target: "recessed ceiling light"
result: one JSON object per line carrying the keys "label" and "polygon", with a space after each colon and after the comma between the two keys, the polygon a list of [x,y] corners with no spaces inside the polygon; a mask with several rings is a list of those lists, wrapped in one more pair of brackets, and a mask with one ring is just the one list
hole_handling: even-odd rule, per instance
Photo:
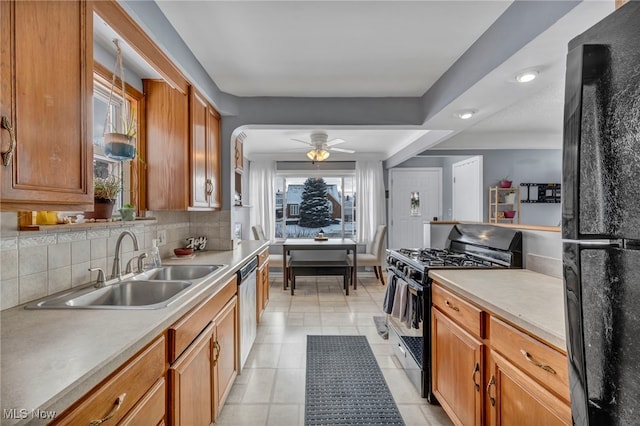
{"label": "recessed ceiling light", "polygon": [[537,78],[538,72],[536,71],[526,71],[516,75],[516,81],[522,83],[524,83],[532,81]]}
{"label": "recessed ceiling light", "polygon": [[471,110],[463,110],[465,111],[461,111],[456,114],[457,117],[464,120],[470,119],[475,113],[475,111]]}

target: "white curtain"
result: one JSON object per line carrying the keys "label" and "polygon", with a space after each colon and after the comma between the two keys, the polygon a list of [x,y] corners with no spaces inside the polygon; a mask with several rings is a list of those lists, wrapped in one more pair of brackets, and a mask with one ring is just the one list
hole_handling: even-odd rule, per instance
{"label": "white curtain", "polygon": [[276,165],[275,161],[264,160],[262,161],[253,161],[250,163],[249,178],[249,190],[250,196],[249,200],[250,210],[250,218],[251,226],[257,225],[261,225],[264,231],[266,238],[273,241],[275,236],[275,187]]}
{"label": "white curtain", "polygon": [[360,243],[366,243],[369,252],[369,246],[373,240],[378,225],[386,224],[386,208],[382,161],[356,161],[356,191],[355,195],[356,201],[357,238]]}

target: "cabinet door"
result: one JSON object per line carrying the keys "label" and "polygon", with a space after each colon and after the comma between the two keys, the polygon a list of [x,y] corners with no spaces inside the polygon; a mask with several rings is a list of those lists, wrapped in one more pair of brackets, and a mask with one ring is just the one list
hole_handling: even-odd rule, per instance
{"label": "cabinet door", "polygon": [[264,307],[263,301],[264,295],[263,296],[264,288],[263,282],[264,276],[263,272],[264,270],[264,265],[257,269],[256,278],[256,315],[257,321],[259,324]]}
{"label": "cabinet door", "polygon": [[234,296],[220,313],[216,317],[214,321],[216,329],[214,348],[215,372],[215,389],[216,417],[228,395],[238,371],[238,322],[237,297]]}
{"label": "cabinet door", "polygon": [[237,138],[236,137],[235,144],[235,170],[241,173],[242,173],[243,169],[243,145],[241,140]]}
{"label": "cabinet door", "polygon": [[213,356],[213,342],[214,324],[211,323],[169,369],[170,391],[170,409],[171,425],[175,426],[208,425],[212,423],[214,418],[214,395]]}
{"label": "cabinet door", "polygon": [[187,210],[189,202],[189,162],[188,97],[163,81],[153,80],[142,80],[146,99],[145,103],[147,120],[147,205],[150,210]]}
{"label": "cabinet door", "polygon": [[93,208],[92,122],[93,48],[92,24],[93,10],[91,2],[77,1],[1,1],[0,9],[2,49],[0,73],[1,87],[1,117],[13,130],[14,138],[7,129],[0,129],[2,152],[8,152],[14,139],[15,145],[11,161],[5,166],[0,163],[0,199],[3,210],[38,210],[67,208],[78,210]]}
{"label": "cabinet door", "polygon": [[270,295],[269,294],[270,289],[269,274],[269,264],[268,262],[264,264],[262,271],[262,280],[261,278],[263,288],[262,291],[262,310],[266,309],[269,299]]}
{"label": "cabinet door", "polygon": [[464,425],[480,425],[482,421],[482,394],[483,344],[436,309],[432,309],[432,379],[433,391],[443,408],[455,424]]}
{"label": "cabinet door", "polygon": [[495,425],[543,426],[572,425],[570,408],[567,404],[553,395],[504,358],[492,350],[490,357],[490,378],[486,389],[490,416],[490,424]]}
{"label": "cabinet door", "polygon": [[210,185],[209,202],[209,206],[216,209],[221,208],[222,197],[221,164],[221,136],[220,117],[216,110],[209,105],[207,110],[208,114],[207,131],[207,143],[208,177]]}
{"label": "cabinet door", "polygon": [[207,172],[208,153],[207,145],[208,133],[207,129],[208,113],[208,102],[192,86],[190,89],[190,103],[189,107],[190,115],[190,125],[191,133],[190,138],[191,144],[190,148],[191,152],[191,196],[190,205],[193,207],[209,207],[209,184]]}

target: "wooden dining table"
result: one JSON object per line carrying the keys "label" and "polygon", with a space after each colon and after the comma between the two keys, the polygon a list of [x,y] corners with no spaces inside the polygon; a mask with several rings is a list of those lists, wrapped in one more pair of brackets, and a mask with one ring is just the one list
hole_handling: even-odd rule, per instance
{"label": "wooden dining table", "polygon": [[320,240],[311,238],[309,239],[294,239],[288,238],[283,243],[283,270],[284,274],[283,289],[287,289],[288,269],[287,259],[290,251],[307,250],[323,251],[324,250],[345,250],[347,254],[353,252],[353,273],[352,278],[355,291],[357,288],[357,255],[356,257],[357,244],[353,239],[345,238],[329,238]]}

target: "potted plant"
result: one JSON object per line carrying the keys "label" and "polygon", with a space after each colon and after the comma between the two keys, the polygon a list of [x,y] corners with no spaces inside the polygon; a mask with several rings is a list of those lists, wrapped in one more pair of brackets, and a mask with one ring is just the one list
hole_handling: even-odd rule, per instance
{"label": "potted plant", "polygon": [[505,204],[511,204],[511,205],[515,204],[515,200],[516,194],[514,189],[513,191],[511,191],[505,192],[504,196],[504,200]]}
{"label": "potted plant", "polygon": [[115,70],[113,75],[111,89],[110,91],[104,131],[105,156],[121,161],[135,159],[136,149],[135,137],[137,132],[136,125],[136,117],[135,110],[129,110],[129,103],[124,99],[125,91],[125,81],[124,70],[121,51],[118,38],[112,41],[116,47],[116,62],[115,69],[120,71],[120,88],[123,99],[120,109],[120,119],[114,117],[113,108],[111,108],[114,90],[117,77]]}
{"label": "potted plant", "polygon": [[106,156],[119,160],[130,160],[136,157],[136,152],[135,137],[137,133],[135,114],[135,109],[128,114],[123,109],[122,125],[118,127],[111,123],[107,125],[106,130],[110,130],[104,134],[105,152]]}
{"label": "potted plant", "polygon": [[135,219],[135,212],[136,210],[134,206],[130,204],[126,204],[120,209],[119,209],[121,216],[122,220],[125,221],[134,221]]}
{"label": "potted plant", "polygon": [[94,212],[88,212],[87,217],[91,217],[95,219],[110,219],[112,215],[116,197],[121,188],[121,182],[119,178],[115,176],[109,176],[105,178],[95,177],[94,180]]}
{"label": "potted plant", "polygon": [[508,179],[510,178],[508,176],[504,176],[499,182],[499,187],[502,188],[511,188],[512,184],[512,181]]}

